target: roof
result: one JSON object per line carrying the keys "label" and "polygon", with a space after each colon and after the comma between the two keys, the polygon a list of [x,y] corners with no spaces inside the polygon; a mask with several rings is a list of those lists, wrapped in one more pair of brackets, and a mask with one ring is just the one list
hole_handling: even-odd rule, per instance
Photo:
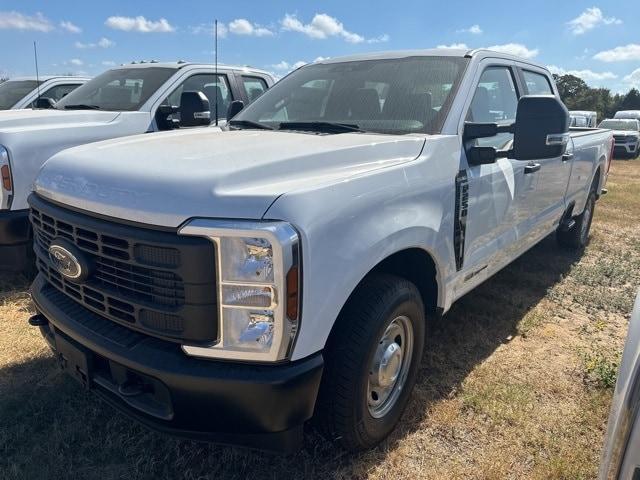
{"label": "roof", "polygon": [[91,78],[87,76],[65,75],[41,75],[37,77],[34,75],[30,76],[26,76],[12,77],[7,80],[12,81],[35,81],[38,79],[42,82],[54,79],[65,78],[75,79],[82,80],[87,80]]}
{"label": "roof", "polygon": [[[167,68],[174,68],[178,69],[190,66],[208,67],[213,69],[216,66],[212,63],[187,62],[183,61],[167,62],[147,61],[143,61],[141,62],[134,62],[113,67],[113,69],[128,68],[152,68],[156,67]],[[224,70],[236,70],[261,73],[270,75],[269,72],[249,66],[242,66],[222,64],[218,64],[216,68]]]}
{"label": "roof", "polygon": [[529,60],[509,54],[487,49],[467,49],[445,48],[435,48],[431,49],[404,50],[392,51],[388,51],[368,53],[332,58],[313,63],[327,64],[354,61],[372,60],[402,58],[418,56],[461,57],[470,57],[482,56],[500,58],[519,61],[533,65],[537,65]]}

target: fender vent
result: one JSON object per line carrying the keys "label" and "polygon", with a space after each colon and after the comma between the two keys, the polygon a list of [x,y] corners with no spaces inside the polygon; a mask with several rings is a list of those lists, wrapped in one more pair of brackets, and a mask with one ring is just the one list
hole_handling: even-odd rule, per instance
{"label": "fender vent", "polygon": [[468,192],[468,179],[466,170],[462,170],[457,174],[455,181],[455,212],[454,235],[454,249],[456,261],[456,268],[458,272],[462,269],[464,258],[464,248],[466,229],[466,225],[468,210],[469,193]]}

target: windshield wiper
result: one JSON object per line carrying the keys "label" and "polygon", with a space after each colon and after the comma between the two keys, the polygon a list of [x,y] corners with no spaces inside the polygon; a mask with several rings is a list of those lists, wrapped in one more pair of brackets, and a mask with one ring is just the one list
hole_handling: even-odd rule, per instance
{"label": "windshield wiper", "polygon": [[100,110],[101,108],[102,107],[96,105],[80,104],[73,104],[71,105],[66,105],[62,108],[72,110],[70,109],[85,110]]}
{"label": "windshield wiper", "polygon": [[249,120],[230,120],[229,125],[233,127],[241,127],[261,129],[268,130],[274,130],[274,128],[264,124],[255,121]]}
{"label": "windshield wiper", "polygon": [[310,122],[282,122],[279,127],[280,130],[296,130],[326,133],[337,133],[360,132],[365,132],[357,124],[339,123],[319,121],[314,121]]}

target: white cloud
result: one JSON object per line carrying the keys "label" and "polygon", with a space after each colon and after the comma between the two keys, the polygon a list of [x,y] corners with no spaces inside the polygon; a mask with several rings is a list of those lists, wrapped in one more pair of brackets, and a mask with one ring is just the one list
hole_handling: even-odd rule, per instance
{"label": "white cloud", "polygon": [[112,16],[105,21],[105,25],[115,30],[132,31],[143,33],[166,33],[175,31],[175,29],[164,17],[156,21],[148,20],[143,16],[132,17]]}
{"label": "white cloud", "polygon": [[583,34],[601,25],[621,24],[623,22],[619,19],[614,17],[605,17],[602,12],[598,7],[588,8],[577,17],[566,23],[567,24],[572,34],[577,35]]}
{"label": "white cloud", "polygon": [[[281,71],[289,71],[294,70],[298,68],[307,64],[308,62],[300,60],[292,64],[284,60],[280,62],[271,66],[273,69]],[[319,57],[317,58],[321,58],[323,57]],[[318,59],[315,60],[318,61]]]}
{"label": "white cloud", "polygon": [[602,51],[595,54],[593,58],[599,60],[606,62],[614,62],[634,60],[640,60],[640,44],[627,44],[629,45],[615,47],[614,49]]}
{"label": "white cloud", "polygon": [[[315,14],[310,23],[306,24],[299,20],[296,15],[286,14],[281,21],[282,28],[287,31],[293,31],[305,34],[310,38],[319,39],[325,39],[331,37],[341,37],[346,41],[350,43],[361,43],[367,40],[361,35],[347,30],[344,26],[337,18],[322,13],[320,14]],[[379,41],[387,41],[389,37],[383,35],[377,39],[384,39]]]}
{"label": "white cloud", "polygon": [[470,48],[464,43],[453,43],[455,44],[445,45],[439,45],[435,48],[440,49],[461,49],[466,50]]}
{"label": "white cloud", "polygon": [[521,57],[526,59],[530,59],[536,57],[539,53],[539,49],[530,49],[525,46],[521,44],[515,43],[508,43],[510,44],[496,45],[488,47],[489,50],[491,50],[516,56]]}
{"label": "white cloud", "polygon": [[391,37],[387,34],[383,34],[379,36],[367,39],[366,42],[370,44],[383,43],[388,42],[390,38]]}
{"label": "white cloud", "polygon": [[75,66],[81,66],[85,63],[83,61],[77,58],[76,58],[69,60],[69,62],[68,63]]}
{"label": "white cloud", "polygon": [[[205,23],[194,26],[189,27],[191,33],[197,35],[204,34],[214,36],[215,32],[215,27],[214,23]],[[218,22],[218,38],[226,38],[228,33],[228,28],[223,22]]]}
{"label": "white cloud", "polygon": [[27,15],[14,11],[8,12],[0,12],[0,29],[28,30],[33,31],[48,32],[54,29],[53,24],[43,14],[39,12],[32,16]]}
{"label": "white cloud", "polygon": [[115,42],[103,36],[99,41],[95,43],[91,43],[75,42],[75,47],[79,49],[91,49],[99,47],[102,48],[109,48],[115,46]]}
{"label": "white cloud", "polygon": [[103,61],[100,63],[104,66],[111,67],[116,65],[116,62],[108,60],[107,61]]}
{"label": "white cloud", "polygon": [[632,88],[639,88],[640,90],[640,68],[637,68],[632,72],[624,77],[623,80],[625,84]]}
{"label": "white cloud", "polygon": [[468,33],[476,35],[482,34],[484,32],[478,24],[474,24],[468,28],[457,30],[457,33]]}
{"label": "white cloud", "polygon": [[78,26],[69,21],[61,21],[59,25],[62,29],[67,31],[67,32],[76,34],[82,32],[82,29]]}
{"label": "white cloud", "polygon": [[252,23],[243,18],[232,20],[228,25],[229,32],[239,35],[258,36],[256,37],[271,36],[275,33],[267,28]]}
{"label": "white cloud", "polygon": [[608,71],[602,72],[595,72],[589,69],[575,70],[565,70],[564,68],[553,65],[548,65],[547,67],[551,73],[559,75],[572,75],[583,79],[586,83],[598,86],[603,84],[604,81],[617,79],[618,75]]}

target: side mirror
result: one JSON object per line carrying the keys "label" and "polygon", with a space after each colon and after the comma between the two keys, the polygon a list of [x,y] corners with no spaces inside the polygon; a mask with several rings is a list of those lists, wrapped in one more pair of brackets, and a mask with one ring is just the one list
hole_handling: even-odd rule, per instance
{"label": "side mirror", "polygon": [[230,104],[227,111],[227,120],[230,120],[241,111],[244,107],[244,102],[240,100],[235,100],[230,103]]}
{"label": "side mirror", "polygon": [[518,103],[514,132],[513,151],[513,157],[518,160],[532,160],[558,157],[565,153],[566,146],[570,138],[569,133],[570,116],[566,107],[557,97],[549,95],[522,96]]}
{"label": "side mirror", "polygon": [[53,109],[55,106],[55,102],[53,99],[46,97],[39,97],[34,103],[34,107],[38,109]]}
{"label": "side mirror", "polygon": [[180,107],[180,125],[184,127],[202,126],[206,126],[210,124],[210,106],[209,101],[205,95],[199,91],[188,91],[181,94]]}

